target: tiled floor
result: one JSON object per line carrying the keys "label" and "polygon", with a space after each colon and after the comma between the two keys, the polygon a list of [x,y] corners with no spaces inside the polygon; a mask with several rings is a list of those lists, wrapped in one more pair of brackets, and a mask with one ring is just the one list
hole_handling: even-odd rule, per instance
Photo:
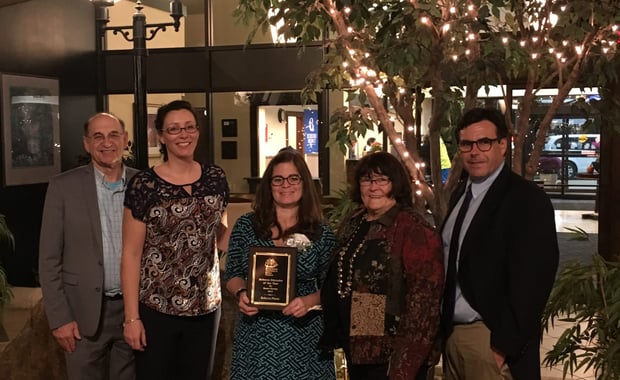
{"label": "tiled floor", "polygon": [[[29,308],[33,306],[41,297],[41,293],[39,288],[13,288],[15,297],[11,305],[5,308],[3,318],[3,323],[8,335],[10,339],[14,338],[19,332],[24,325],[29,316]],[[582,218],[582,214],[590,214],[590,211],[560,210],[556,212],[556,224],[558,232],[568,232],[565,227],[573,228],[578,227],[589,233],[598,233],[598,222],[595,220]],[[556,323],[555,328],[545,335],[541,347],[541,358],[552,347],[554,343],[563,331],[562,322]],[[541,366],[543,380],[560,380],[562,377],[562,367],[547,368]],[[594,380],[593,374],[580,372],[573,377],[568,377],[567,380]],[[0,342],[0,351],[8,344]]]}

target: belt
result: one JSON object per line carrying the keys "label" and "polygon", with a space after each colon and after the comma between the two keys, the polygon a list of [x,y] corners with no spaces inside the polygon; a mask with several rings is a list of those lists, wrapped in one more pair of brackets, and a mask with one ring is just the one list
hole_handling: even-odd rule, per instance
{"label": "belt", "polygon": [[113,301],[122,300],[123,298],[123,297],[122,293],[116,293],[118,294],[110,295],[104,295],[104,300],[107,301]]}
{"label": "belt", "polygon": [[481,319],[477,319],[477,320],[465,322],[454,321],[453,323],[453,327],[454,326],[471,325],[482,321]]}

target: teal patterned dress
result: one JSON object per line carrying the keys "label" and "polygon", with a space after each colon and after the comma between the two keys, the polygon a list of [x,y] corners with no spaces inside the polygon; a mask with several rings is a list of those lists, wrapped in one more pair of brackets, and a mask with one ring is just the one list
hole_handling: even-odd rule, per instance
{"label": "teal patterned dress", "polygon": [[[318,311],[311,311],[302,318],[285,316],[279,311],[261,311],[257,315],[250,317],[240,313],[235,330],[232,359],[231,380],[326,380],[335,379],[334,366],[332,359],[320,356],[316,347],[323,328],[322,314]],[[328,226],[323,224],[321,236],[306,250],[298,254],[296,291],[298,296],[308,295],[319,290],[325,278],[330,255],[335,244],[335,238]],[[253,246],[274,246],[273,241],[258,238],[253,228],[250,213],[242,216],[236,222],[231,234],[224,278],[225,282],[234,277],[247,278],[249,249]]]}

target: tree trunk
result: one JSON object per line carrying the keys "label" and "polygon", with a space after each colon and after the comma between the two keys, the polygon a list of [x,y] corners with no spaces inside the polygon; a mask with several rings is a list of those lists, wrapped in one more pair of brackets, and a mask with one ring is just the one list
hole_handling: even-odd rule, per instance
{"label": "tree trunk", "polygon": [[[599,184],[597,198],[599,216],[599,231],[598,246],[599,254],[608,260],[615,261],[620,261],[620,177],[613,168],[620,165],[620,134],[614,129],[614,125],[604,125],[601,131],[600,165]],[[610,103],[616,108],[616,114],[620,109],[620,82],[617,82],[609,93],[613,95]],[[608,123],[618,123],[618,120],[607,120]]]}

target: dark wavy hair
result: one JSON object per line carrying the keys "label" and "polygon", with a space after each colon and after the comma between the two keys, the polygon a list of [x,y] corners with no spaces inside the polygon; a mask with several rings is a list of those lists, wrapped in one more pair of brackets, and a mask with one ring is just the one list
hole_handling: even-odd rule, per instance
{"label": "dark wavy hair", "polygon": [[[156,129],[160,135],[164,132],[164,120],[168,113],[173,112],[171,111],[185,110],[189,111],[193,116],[197,126],[198,119],[193,107],[190,102],[183,100],[174,100],[158,108],[154,123]],[[163,155],[163,160],[166,161],[168,160],[168,155],[167,148],[164,144],[160,142],[160,151]]]}
{"label": "dark wavy hair", "polygon": [[504,116],[499,110],[490,108],[473,108],[465,113],[462,117],[455,130],[456,142],[460,141],[460,131],[475,123],[485,120],[489,121],[496,126],[497,138],[500,139],[506,138],[510,135],[505,120]]}
{"label": "dark wavy hair", "polygon": [[[321,224],[323,218],[320,198],[307,165],[301,154],[294,150],[284,149],[279,152],[270,162],[266,169],[258,186],[252,207],[255,212],[253,223],[259,237],[265,239],[270,239],[272,235],[271,228],[275,226],[279,232],[275,239],[295,233],[302,233],[312,240],[317,239],[321,233]],[[277,220],[276,209],[271,188],[271,180],[275,166],[284,163],[291,163],[295,166],[301,177],[303,191],[299,204],[297,224],[284,232]]]}
{"label": "dark wavy hair", "polygon": [[405,206],[413,206],[413,195],[411,185],[411,178],[401,162],[391,154],[386,152],[375,152],[364,156],[358,163],[355,169],[354,176],[354,183],[350,192],[351,199],[355,202],[362,204],[360,185],[360,178],[375,174],[379,174],[387,176],[391,180],[392,188],[388,196],[394,198],[398,204]]}

